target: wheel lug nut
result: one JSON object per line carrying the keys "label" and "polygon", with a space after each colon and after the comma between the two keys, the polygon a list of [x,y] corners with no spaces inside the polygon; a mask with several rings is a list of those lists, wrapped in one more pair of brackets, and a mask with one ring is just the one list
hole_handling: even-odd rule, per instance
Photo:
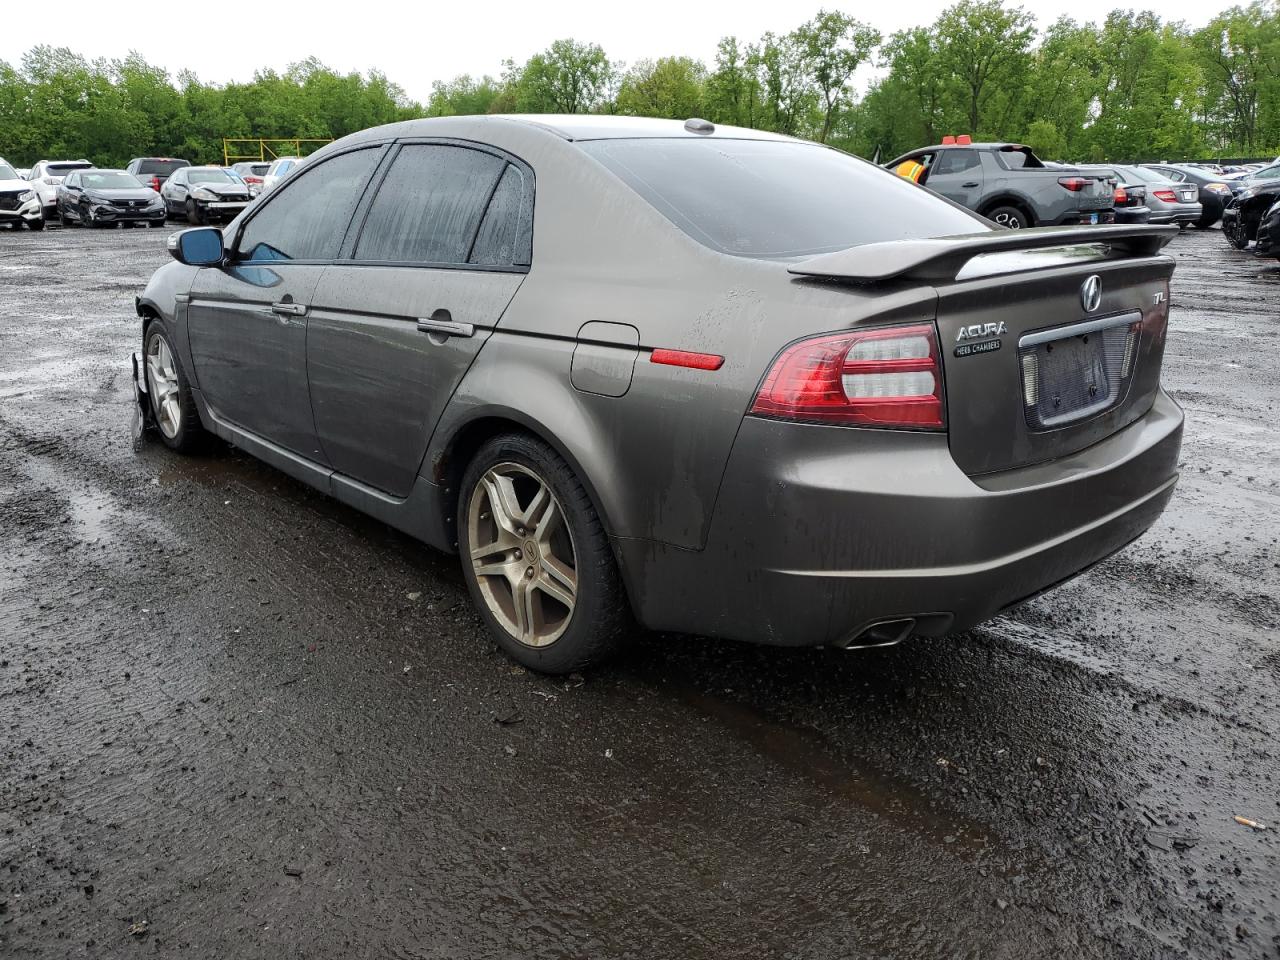
{"label": "wheel lug nut", "polygon": [[522,559],[522,551],[518,549],[514,551],[514,559],[518,560]]}
{"label": "wheel lug nut", "polygon": [[526,577],[531,579],[534,573],[533,567],[526,568]]}

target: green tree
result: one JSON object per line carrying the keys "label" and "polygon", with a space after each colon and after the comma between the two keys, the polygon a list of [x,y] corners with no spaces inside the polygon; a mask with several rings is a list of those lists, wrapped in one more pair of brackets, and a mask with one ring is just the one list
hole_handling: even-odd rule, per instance
{"label": "green tree", "polygon": [[449,81],[434,81],[431,96],[427,102],[426,116],[476,115],[490,113],[501,94],[502,88],[498,81],[487,75],[475,80],[465,73]]}
{"label": "green tree", "polygon": [[514,110],[532,113],[571,113],[589,112],[604,105],[615,70],[600,45],[579,43],[571,39],[556,40],[546,51],[534,55],[522,66],[517,68],[512,61],[507,61],[504,79],[509,89]]}
{"label": "green tree", "polygon": [[676,118],[680,119],[703,115],[706,111],[706,68],[699,62],[686,57],[667,57],[655,61],[643,60],[633,66],[622,78],[616,98],[617,113],[639,116]]}
{"label": "green tree", "polygon": [[941,14],[936,25],[940,59],[955,81],[962,113],[969,133],[998,136],[1009,118],[1008,107],[1016,102],[1030,62],[1030,50],[1035,34],[1033,17],[1020,7],[1005,8],[999,0],[961,0]]}
{"label": "green tree", "polygon": [[818,140],[824,143],[828,140],[837,111],[846,108],[850,94],[849,85],[857,68],[868,60],[881,41],[881,33],[851,16],[836,11],[819,10],[816,16],[796,29],[793,36],[811,78],[811,82],[822,98],[822,123]]}

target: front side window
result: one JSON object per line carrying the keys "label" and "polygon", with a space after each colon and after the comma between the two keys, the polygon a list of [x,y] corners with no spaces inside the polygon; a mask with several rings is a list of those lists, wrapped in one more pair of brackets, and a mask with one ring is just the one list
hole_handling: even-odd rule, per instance
{"label": "front side window", "polygon": [[246,225],[237,244],[240,260],[257,261],[304,260],[330,260],[336,257],[352,215],[382,152],[382,147],[360,149],[339,155],[308,168],[269,194],[270,200]]}
{"label": "front side window", "polygon": [[378,190],[353,255],[356,260],[408,263],[466,264],[469,259],[482,217],[508,162],[492,154],[457,146],[434,144],[404,145]]}
{"label": "front side window", "polygon": [[887,171],[840,151],[814,144],[789,141],[654,138],[586,141],[578,145],[621,179],[686,234],[711,249],[731,255],[767,259],[807,256],[874,242],[973,233],[994,229],[976,217]]}

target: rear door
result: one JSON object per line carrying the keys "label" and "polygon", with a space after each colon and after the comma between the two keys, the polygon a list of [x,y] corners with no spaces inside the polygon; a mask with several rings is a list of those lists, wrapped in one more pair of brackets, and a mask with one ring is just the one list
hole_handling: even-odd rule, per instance
{"label": "rear door", "polygon": [[188,310],[188,330],[197,383],[215,414],[247,431],[316,462],[324,462],[315,434],[306,374],[307,321],[315,288],[327,264],[338,254],[355,210],[385,148],[371,146],[332,156],[272,195],[244,224],[233,243],[231,264],[199,271],[192,285]]}
{"label": "rear door", "polygon": [[939,285],[938,326],[941,339],[951,451],[958,465],[971,475],[997,472],[1068,455],[1107,437],[1144,414],[1154,401],[1162,362],[1172,262],[1166,256],[1102,259],[1094,246],[1027,252],[975,258],[954,283]]}
{"label": "rear door", "polygon": [[349,239],[342,259],[325,271],[315,295],[307,344],[307,361],[314,416],[321,444],[334,470],[393,496],[408,496],[418,472],[431,433],[451,395],[523,280],[530,264],[533,172],[517,159],[472,143],[408,142],[400,146],[366,210],[357,236]]}
{"label": "rear door", "polygon": [[975,209],[982,194],[984,178],[980,154],[976,150],[965,148],[951,148],[940,151],[927,176],[926,185],[937,193],[971,209]]}

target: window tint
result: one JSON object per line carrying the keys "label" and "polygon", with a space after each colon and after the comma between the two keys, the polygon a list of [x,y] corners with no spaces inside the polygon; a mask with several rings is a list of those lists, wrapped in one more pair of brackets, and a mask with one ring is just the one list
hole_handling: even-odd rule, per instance
{"label": "window tint", "polygon": [[980,167],[981,161],[976,151],[963,149],[942,150],[937,161],[931,169],[931,175],[936,176],[950,174],[959,174]]}
{"label": "window tint", "polygon": [[406,145],[400,152],[379,189],[363,229],[355,253],[356,260],[460,264],[468,262],[481,217],[507,162],[493,155],[466,148],[443,145]]}
{"label": "window tint", "polygon": [[153,159],[138,161],[138,168],[135,172],[142,174],[161,175],[167,176],[179,168],[189,166],[188,162],[184,160],[169,160]]}
{"label": "window tint", "polygon": [[381,153],[381,148],[370,148],[343,154],[310,167],[277,188],[261,211],[248,222],[238,244],[242,260],[328,260],[336,256],[356,205]]}
{"label": "window tint", "polygon": [[784,141],[652,138],[587,141],[578,146],[601,162],[688,235],[712,249],[742,257],[781,258],[815,254],[878,241],[979,232],[988,229],[978,219],[894,174],[844,153],[817,145]]}
{"label": "window tint", "polygon": [[528,244],[529,238],[525,213],[524,196],[524,177],[522,171],[513,164],[508,164],[498,184],[480,226],[469,260],[471,264],[508,266],[515,264],[528,265],[531,260]]}

